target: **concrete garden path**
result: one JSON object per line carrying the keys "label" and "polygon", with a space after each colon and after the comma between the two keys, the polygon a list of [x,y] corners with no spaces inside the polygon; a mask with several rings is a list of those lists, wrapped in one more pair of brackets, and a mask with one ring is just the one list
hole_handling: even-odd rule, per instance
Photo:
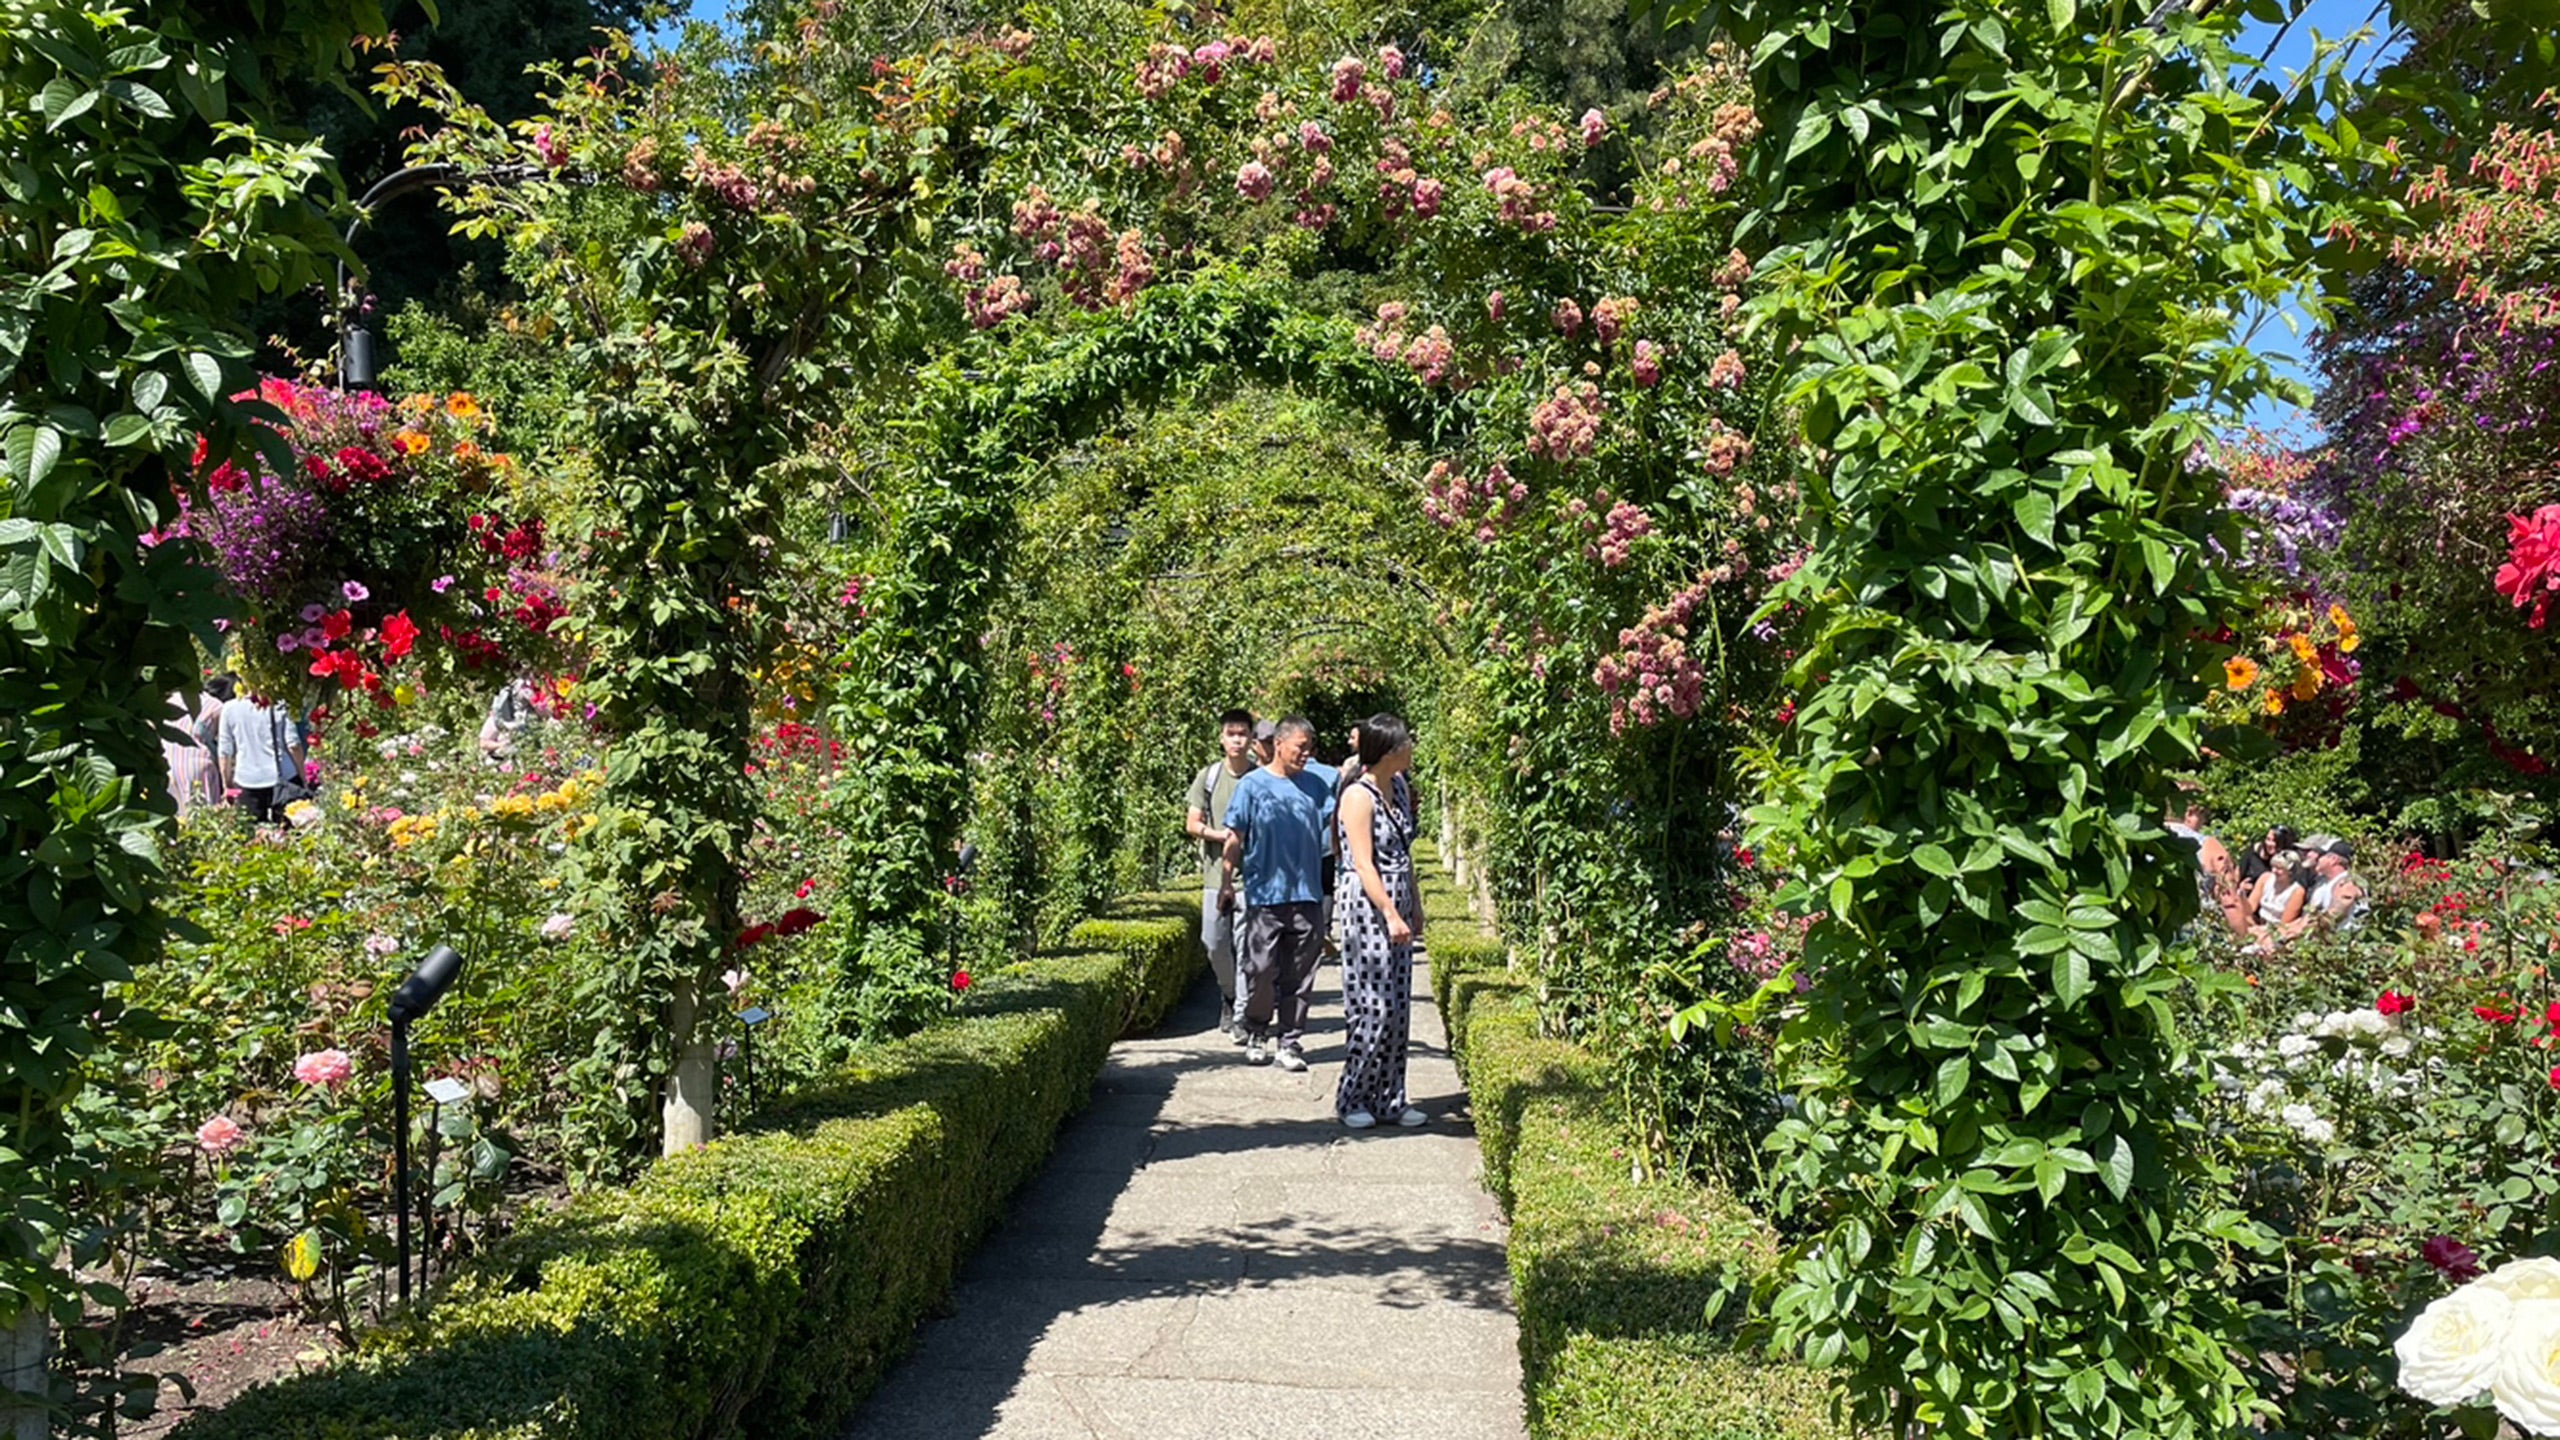
{"label": "concrete garden path", "polygon": [[949,1315],[926,1324],[913,1351],[851,1422],[845,1440],[1293,1440],[1517,1440],[1523,1433],[1516,1319],[1510,1309],[1501,1214],[1479,1183],[1479,1152],[1428,983],[1418,971],[1409,1091],[1434,1122],[1416,1130],[1344,1131],[1331,1116],[1342,1051],[1337,968],[1324,969],[1306,1075],[1247,1065],[1215,1026],[1217,994],[1205,977],[1158,1033],[1115,1045],[1087,1110],[1063,1127],[1052,1160],[961,1274]]}

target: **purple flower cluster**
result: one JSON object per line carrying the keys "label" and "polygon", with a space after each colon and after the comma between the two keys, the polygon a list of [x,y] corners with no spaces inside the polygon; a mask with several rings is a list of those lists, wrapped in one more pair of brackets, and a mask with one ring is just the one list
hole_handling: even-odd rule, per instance
{"label": "purple flower cluster", "polygon": [[2255,520],[2255,541],[2239,561],[2245,567],[2271,567],[2288,577],[2299,578],[2303,575],[2305,551],[2317,554],[2335,549],[2343,534],[2346,522],[2339,510],[2324,502],[2318,487],[2307,484],[2298,487],[2309,495],[2245,488],[2232,490],[2225,501],[2231,510]]}
{"label": "purple flower cluster", "polygon": [[274,477],[260,468],[243,474],[239,486],[209,490],[201,500],[180,493],[180,519],[173,532],[197,539],[231,591],[267,610],[282,610],[302,596],[307,563],[323,552],[330,522],[323,495],[303,484]]}

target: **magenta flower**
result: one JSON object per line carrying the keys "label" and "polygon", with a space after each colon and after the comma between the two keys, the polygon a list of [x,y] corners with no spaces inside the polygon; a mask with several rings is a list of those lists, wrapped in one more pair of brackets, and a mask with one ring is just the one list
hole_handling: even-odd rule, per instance
{"label": "magenta flower", "polygon": [[299,613],[299,618],[307,625],[319,623],[327,612],[326,607],[317,603],[304,606]]}
{"label": "magenta flower", "polygon": [[446,593],[456,582],[456,577],[449,574],[440,576],[431,583],[431,590],[437,594]]}
{"label": "magenta flower", "polygon": [[287,633],[278,635],[275,642],[278,653],[292,653],[301,647],[301,640],[298,634],[292,633]]}
{"label": "magenta flower", "polygon": [[370,591],[359,582],[351,580],[342,584],[341,591],[345,599],[352,604],[370,599]]}

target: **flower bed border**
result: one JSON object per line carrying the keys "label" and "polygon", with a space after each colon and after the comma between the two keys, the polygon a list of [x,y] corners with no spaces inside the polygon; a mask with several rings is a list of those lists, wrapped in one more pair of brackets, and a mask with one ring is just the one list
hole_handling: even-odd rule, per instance
{"label": "flower bed border", "polygon": [[591,1192],[522,1230],[461,1271],[428,1317],[385,1326],[344,1363],[255,1390],[178,1428],[179,1440],[468,1440],[831,1436],[907,1345],[916,1323],[946,1297],[958,1266],[1047,1156],[1060,1122],[1083,1104],[1113,1039],[1158,1023],[1199,972],[1196,896],[1143,895],[1074,931],[1068,947],[984,979],[957,1020],[863,1053],[828,1089],[804,1096],[755,1128],[661,1162],[630,1188]]}
{"label": "flower bed border", "polygon": [[1503,944],[1474,924],[1456,890],[1435,881],[1424,889],[1431,981],[1469,1094],[1489,1187],[1510,1217],[1509,1266],[1520,1324],[1524,1395],[1534,1440],[1601,1440],[1640,1434],[1651,1440],[1791,1440],[1838,1436],[1823,1375],[1798,1363],[1767,1357],[1705,1317],[1722,1296],[1728,1322],[1749,1308],[1748,1289],[1778,1261],[1778,1243],[1762,1218],[1730,1192],[1685,1180],[1634,1176],[1640,1146],[1626,1123],[1604,1061],[1584,1048],[1538,1036],[1534,1001],[1524,981],[1509,969]]}

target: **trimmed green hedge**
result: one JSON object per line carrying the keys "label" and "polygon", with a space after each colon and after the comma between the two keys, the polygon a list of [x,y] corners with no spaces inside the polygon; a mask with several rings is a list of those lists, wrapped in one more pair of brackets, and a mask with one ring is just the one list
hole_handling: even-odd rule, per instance
{"label": "trimmed green hedge", "polygon": [[1059,1122],[1083,1103],[1113,1038],[1158,1023],[1198,972],[1197,897],[1147,897],[1077,929],[1066,951],[1012,967],[973,988],[960,1019],[864,1053],[830,1088],[803,1097],[759,1127],[659,1163],[631,1189],[593,1192],[521,1230],[456,1276],[429,1316],[374,1332],[355,1356],[325,1370],[255,1390],[180,1427],[179,1440],[589,1440],[681,1440],[717,1436],[830,1436],[906,1345],[915,1324],[947,1295],[955,1269],[1047,1154]]}
{"label": "trimmed green hedge", "polygon": [[1727,1322],[1748,1310],[1748,1290],[1778,1259],[1777,1242],[1759,1215],[1716,1186],[1639,1176],[1640,1147],[1625,1124],[1606,1065],[1588,1050],[1539,1036],[1533,1001],[1499,942],[1480,931],[1458,900],[1453,908],[1425,906],[1432,983],[1468,1087],[1488,1185],[1511,1217],[1509,1264],[1520,1322],[1526,1408],[1535,1440],[1770,1440],[1836,1436],[1825,1379],[1800,1364],[1769,1358],[1706,1319],[1720,1299]]}

